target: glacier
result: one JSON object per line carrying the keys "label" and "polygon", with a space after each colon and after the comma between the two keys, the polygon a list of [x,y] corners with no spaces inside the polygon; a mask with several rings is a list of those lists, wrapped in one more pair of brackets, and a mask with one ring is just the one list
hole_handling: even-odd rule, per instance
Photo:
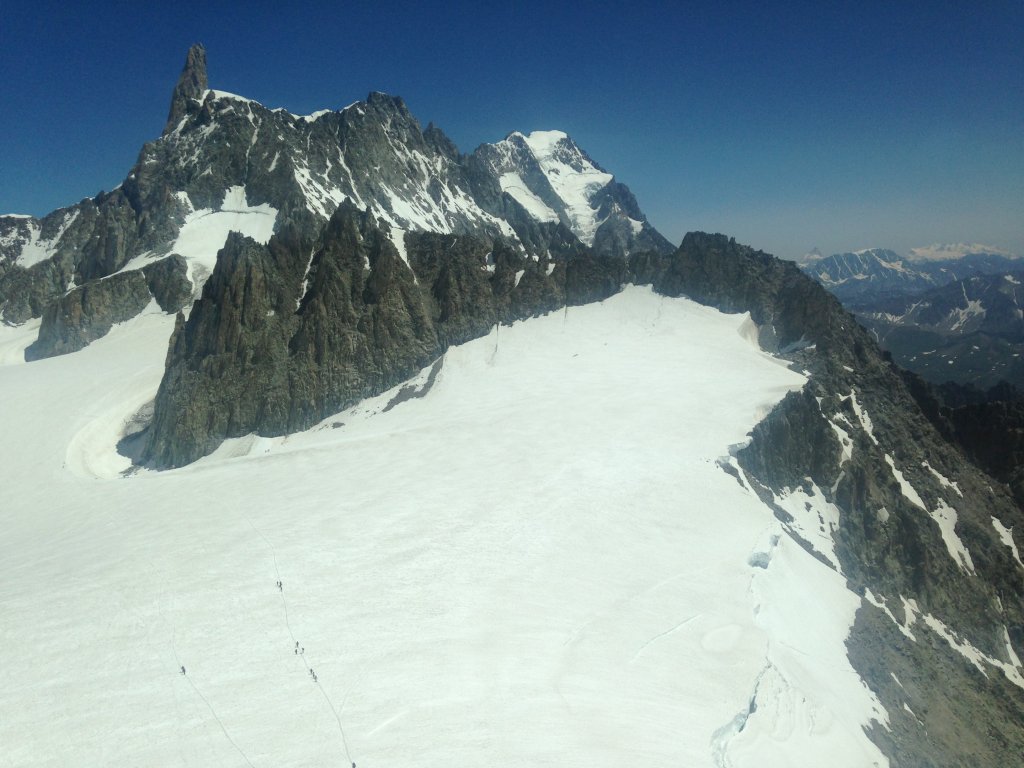
{"label": "glacier", "polygon": [[863,729],[887,714],[848,663],[845,644],[859,601],[841,575],[799,545],[747,485],[721,468],[763,413],[806,379],[755,346],[749,319],[630,286],[610,299],[495,328],[489,335],[455,348],[413,381],[337,414],[302,434],[231,439],[213,454],[177,471],[133,471],[114,445],[158,387],[173,319],[151,308],[78,353],[24,364],[13,354],[25,336],[4,328],[0,461],[5,470],[0,569],[0,736],[4,764],[45,766],[138,764],[167,766],[508,765],[610,766],[623,764],[709,766],[888,765]]}

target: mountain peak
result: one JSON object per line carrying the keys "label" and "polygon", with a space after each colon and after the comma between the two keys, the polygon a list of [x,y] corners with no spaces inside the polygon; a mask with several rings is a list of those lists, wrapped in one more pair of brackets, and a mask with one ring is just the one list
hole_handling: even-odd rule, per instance
{"label": "mountain peak", "polygon": [[574,144],[566,132],[558,130],[535,130],[523,136],[531,148],[538,152],[542,152],[549,151],[561,142],[567,140]]}
{"label": "mountain peak", "polygon": [[810,264],[825,258],[824,255],[817,246],[816,246],[795,261],[799,264]]}
{"label": "mountain peak", "polygon": [[371,91],[366,98],[366,103],[371,106],[393,107],[400,110],[405,110],[407,109],[402,98],[399,96],[380,91]]}
{"label": "mountain peak", "polygon": [[958,259],[971,254],[991,254],[1008,257],[1012,257],[1011,253],[999,248],[979,243],[964,243],[934,243],[928,246],[912,248],[910,252],[910,259],[916,261],[943,260]]}
{"label": "mountain peak", "polygon": [[165,134],[171,131],[187,113],[188,104],[190,100],[199,100],[208,87],[206,52],[204,46],[200,43],[195,43],[189,48],[181,74],[172,95],[172,100],[167,123],[164,130]]}
{"label": "mountain peak", "polygon": [[852,254],[856,256],[866,256],[873,257],[885,262],[894,263],[901,261],[902,257],[896,252],[889,249],[878,247],[869,248],[853,251]]}

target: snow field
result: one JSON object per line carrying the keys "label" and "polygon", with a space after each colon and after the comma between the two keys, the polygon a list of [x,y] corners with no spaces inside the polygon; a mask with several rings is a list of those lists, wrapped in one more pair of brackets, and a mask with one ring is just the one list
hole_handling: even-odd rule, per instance
{"label": "snow field", "polygon": [[247,201],[245,187],[235,186],[227,190],[220,210],[201,209],[188,214],[171,249],[171,253],[179,253],[188,261],[189,276],[197,290],[213,270],[218,252],[224,245],[230,231],[238,232],[264,244],[268,242],[273,233],[277,210],[266,203],[256,206],[250,206]]}
{"label": "snow field", "polygon": [[578,168],[566,162],[558,153],[562,142],[568,140],[568,136],[560,131],[534,131],[525,137],[526,142],[555,192],[564,202],[572,231],[587,245],[592,245],[596,231],[600,223],[597,218],[597,211],[591,206],[591,200],[596,193],[612,181],[613,176],[600,170],[581,156],[576,157]]}
{"label": "snow field", "polygon": [[52,257],[59,243],[67,229],[77,218],[79,214],[78,209],[65,213],[61,224],[52,238],[48,239],[42,238],[42,231],[40,223],[34,220],[29,222],[29,240],[23,246],[21,252],[16,259],[16,264],[25,268],[35,265]]}
{"label": "snow field", "polygon": [[535,194],[528,188],[518,173],[512,172],[506,172],[499,177],[499,181],[502,191],[509,193],[533,218],[540,222],[559,222],[558,214],[549,207]]}
{"label": "snow field", "polygon": [[0,739],[0,765],[337,766],[486,764],[583,766],[640,765],[744,766],[837,765],[885,764],[861,727],[884,716],[846,661],[844,642],[859,602],[840,577],[789,540],[769,509],[716,463],[769,406],[804,381],[741,336],[745,319],[629,287],[613,299],[505,327],[448,352],[429,392],[385,410],[398,388],[287,438],[242,438],[183,470],[118,477],[109,439],[135,408],[156,392],[173,318],[143,314],[77,354],[1,368],[0,454],[5,473],[0,575]]}
{"label": "snow field", "polygon": [[0,323],[0,366],[13,365],[24,363],[24,352],[38,337],[39,330],[41,326],[41,318],[34,318],[20,325],[13,326]]}

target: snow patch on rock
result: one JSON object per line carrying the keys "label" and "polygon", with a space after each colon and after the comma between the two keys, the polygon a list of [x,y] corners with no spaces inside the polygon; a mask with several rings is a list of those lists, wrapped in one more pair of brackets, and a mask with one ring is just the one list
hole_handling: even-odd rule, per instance
{"label": "snow patch on rock", "polygon": [[993,526],[999,536],[1002,543],[1010,549],[1016,562],[1024,568],[1024,562],[1022,562],[1017,546],[1013,538],[1012,531],[1012,527],[1008,528],[997,518],[993,516],[991,518]]}

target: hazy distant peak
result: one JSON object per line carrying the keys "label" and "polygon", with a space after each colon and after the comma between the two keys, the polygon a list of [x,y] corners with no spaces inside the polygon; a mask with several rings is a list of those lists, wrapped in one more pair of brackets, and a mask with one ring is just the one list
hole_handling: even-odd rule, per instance
{"label": "hazy distant peak", "polygon": [[818,247],[816,246],[795,261],[800,264],[810,264],[824,258],[824,256]]}
{"label": "hazy distant peak", "polygon": [[998,255],[1015,259],[1015,255],[1005,250],[992,246],[976,243],[935,243],[931,245],[911,249],[908,258],[915,261],[957,259],[969,254],[981,253]]}
{"label": "hazy distant peak", "polygon": [[895,263],[901,260],[900,255],[890,249],[875,247],[857,250],[852,252],[853,255],[874,257],[886,262]]}

